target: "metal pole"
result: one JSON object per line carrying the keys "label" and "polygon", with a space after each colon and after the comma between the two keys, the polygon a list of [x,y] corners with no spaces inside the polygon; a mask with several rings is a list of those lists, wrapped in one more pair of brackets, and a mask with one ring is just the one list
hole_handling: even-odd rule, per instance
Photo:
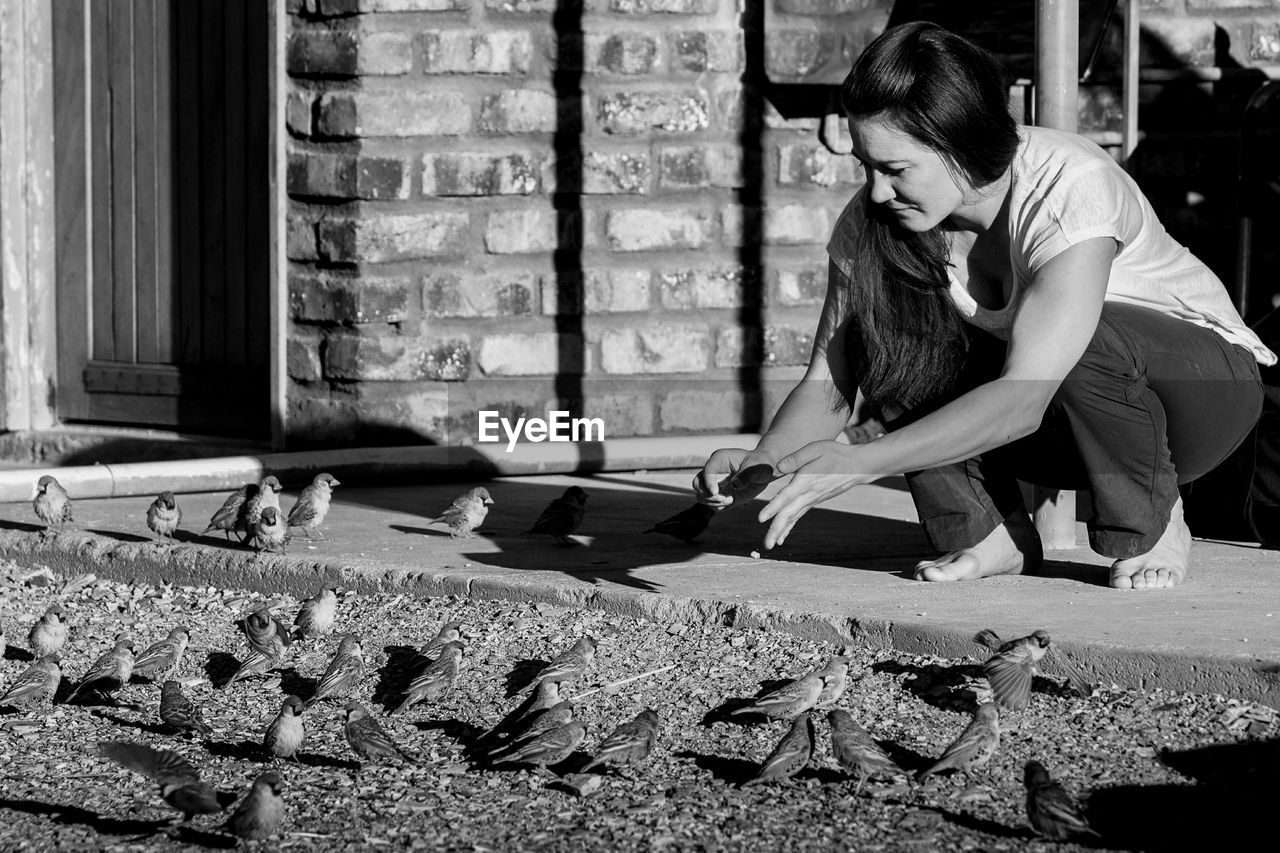
{"label": "metal pole", "polygon": [[1129,160],[1138,142],[1138,98],[1140,67],[1140,47],[1139,0],[1126,0],[1124,16],[1124,53],[1122,93],[1124,121],[1122,135],[1121,164],[1128,168]]}

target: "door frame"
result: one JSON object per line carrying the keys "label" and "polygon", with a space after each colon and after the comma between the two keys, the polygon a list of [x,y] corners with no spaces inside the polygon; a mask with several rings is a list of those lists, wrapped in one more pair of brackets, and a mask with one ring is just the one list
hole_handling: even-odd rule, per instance
{"label": "door frame", "polygon": [[[0,281],[4,320],[0,321],[0,430],[46,429],[58,424],[54,392],[57,380],[57,253],[55,209],[52,13],[54,3],[87,3],[91,0],[0,0]],[[284,449],[287,384],[285,353],[287,329],[287,161],[285,40],[287,36],[286,0],[270,0],[268,39],[269,284],[269,405],[270,441],[273,449]]]}

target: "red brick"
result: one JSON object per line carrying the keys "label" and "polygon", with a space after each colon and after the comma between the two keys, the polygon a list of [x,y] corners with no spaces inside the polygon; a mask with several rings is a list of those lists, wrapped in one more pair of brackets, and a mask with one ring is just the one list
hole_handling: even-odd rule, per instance
{"label": "red brick", "polygon": [[589,418],[599,418],[604,422],[606,438],[614,438],[652,435],[654,426],[654,403],[649,395],[603,394],[597,396],[588,385],[583,403],[583,416]]}
{"label": "red brick", "polygon": [[[569,353],[581,351],[581,344],[575,336],[562,337],[553,331],[527,333],[488,334],[483,337],[477,362],[481,371],[487,376],[520,376],[553,375],[561,371],[563,362]],[[573,369],[573,365],[563,363],[564,369]]]}
{"label": "red brick", "polygon": [[762,336],[758,338],[755,331],[733,326],[719,329],[717,335],[715,362],[716,368],[731,368],[743,366],[758,366],[807,365],[811,356],[814,326],[798,327],[782,325],[767,325]]}
{"label": "red brick", "polygon": [[318,228],[320,252],[326,260],[338,262],[370,262],[458,255],[464,251],[469,231],[469,217],[466,213],[442,212],[407,214],[386,214],[363,210],[360,218],[335,217],[321,221]]}
{"label": "red brick", "polygon": [[355,158],[350,155],[339,155],[317,152],[295,152],[290,153],[287,166],[287,190],[290,195],[307,197],[350,198],[354,196],[355,184]]}
{"label": "red brick", "polygon": [[763,209],[750,209],[746,224],[749,233],[744,233],[744,209],[738,206],[726,207],[721,215],[725,245],[737,245],[761,241],[773,245],[800,245],[810,243],[825,243],[829,240],[833,217],[829,209],[809,204],[773,205]]}
{"label": "red brick", "polygon": [[287,257],[292,260],[310,261],[318,259],[316,224],[311,218],[300,215],[295,211],[290,211],[287,220],[286,253]]}
{"label": "red brick", "polygon": [[311,135],[312,129],[311,125],[313,101],[312,93],[305,90],[291,90],[288,95],[286,103],[286,124],[289,131],[296,135],[305,137]]}
{"label": "red brick", "polygon": [[622,375],[635,374],[698,373],[706,370],[710,353],[709,332],[705,326],[684,326],[667,323],[667,325],[605,331],[600,339],[601,367],[605,373]]}
{"label": "red brick", "polygon": [[821,305],[825,299],[828,277],[828,266],[824,263],[797,269],[779,269],[771,278],[771,301],[782,306],[796,306]]}
{"label": "red brick", "polygon": [[758,304],[761,287],[758,274],[749,274],[741,268],[724,268],[720,269],[696,269],[661,272],[657,277],[662,307],[667,310],[737,308],[745,304]]}
{"label": "red brick", "polygon": [[485,225],[484,240],[487,251],[494,254],[518,254],[550,252],[555,250],[583,247],[590,248],[597,244],[589,217],[585,222],[581,211],[563,214],[551,209],[500,210],[489,214]]}
{"label": "red brick", "polygon": [[778,12],[800,15],[852,15],[865,13],[869,10],[882,12],[886,18],[893,4],[891,0],[774,0]]}
{"label": "red brick", "polygon": [[493,154],[467,152],[469,153],[429,154],[423,156],[423,194],[430,196],[472,196],[527,195],[538,191],[540,166],[536,157],[531,153]]}
{"label": "red brick", "polygon": [[526,30],[484,31],[451,29],[429,31],[421,35],[423,52],[423,68],[426,74],[474,74],[521,75],[528,72],[532,53],[531,33]]}
{"label": "red brick", "polygon": [[591,270],[575,274],[547,275],[542,277],[542,313],[550,315],[574,315],[582,313],[584,301],[586,314],[646,311],[650,304],[650,272],[646,269],[633,270]]}
{"label": "red brick", "polygon": [[711,241],[713,226],[711,216],[705,211],[687,208],[637,208],[616,210],[608,213],[605,222],[606,238],[612,250],[625,252],[636,251],[684,249],[697,249],[706,246]]}
{"label": "red brick", "polygon": [[736,72],[744,69],[745,60],[742,30],[709,30],[677,33],[668,36],[671,47],[671,66],[674,71],[701,72]]}
{"label": "red brick", "polygon": [[674,146],[664,147],[660,154],[660,187],[671,189],[698,189],[710,187],[731,188],[741,187],[744,183],[742,150],[738,146],[723,144],[704,144],[700,145]]}
{"label": "red brick", "polygon": [[487,133],[515,133],[554,132],[557,128],[557,99],[554,93],[540,90],[528,89],[517,89],[486,96],[482,99],[478,129]]}
{"label": "red brick", "polygon": [[531,315],[537,302],[538,284],[536,275],[527,272],[474,274],[442,272],[428,274],[423,281],[423,301],[426,313],[434,317],[491,317]]}
{"label": "red brick", "polygon": [[325,350],[324,365],[326,378],[345,380],[378,381],[410,381],[414,380],[459,381],[469,377],[471,356],[469,346],[464,340],[430,340],[399,335],[383,335],[338,333],[329,336]]}
{"label": "red brick", "polygon": [[622,14],[662,14],[685,15],[713,15],[718,7],[719,0],[609,0],[609,10]]}
{"label": "red brick", "polygon": [[286,365],[288,377],[297,381],[310,382],[318,381],[322,375],[322,368],[320,356],[321,335],[293,330],[288,335],[286,346]]}
{"label": "red brick", "polygon": [[649,32],[623,32],[610,33],[591,33],[586,36],[585,49],[585,70],[590,73],[602,72],[620,75],[640,75],[653,73],[658,66],[660,55],[658,39]]}
{"label": "red brick", "polygon": [[459,92],[432,92],[357,93],[328,93],[319,98],[316,131],[321,135],[338,138],[367,137],[402,137],[464,134],[472,127],[472,112],[466,96]]}
{"label": "red brick", "polygon": [[287,71],[293,75],[322,75],[353,76],[356,72],[356,37],[354,31],[347,29],[297,29],[289,34],[286,51]]}
{"label": "red brick", "polygon": [[355,178],[355,197],[362,199],[377,200],[408,199],[410,195],[410,184],[409,163],[397,157],[366,156],[362,155],[356,159]]}
{"label": "red brick", "polygon": [[404,322],[419,311],[418,289],[415,283],[407,277],[298,272],[289,276],[291,314],[295,320],[303,322],[363,324],[377,322]]}
{"label": "red brick", "polygon": [[471,7],[472,0],[309,0],[319,4],[321,13],[328,15],[343,15],[373,13],[462,11]]}
{"label": "red brick", "polygon": [[547,13],[554,12],[562,0],[485,0],[485,7],[490,10],[498,12],[529,14]]}
{"label": "red brick", "polygon": [[[585,194],[647,194],[651,180],[651,170],[649,154],[644,148],[627,151],[588,151],[577,166],[567,170],[575,177],[580,177],[580,191]],[[555,161],[549,161],[544,168],[543,188],[545,192],[556,192],[556,174],[559,167]]]}
{"label": "red brick", "polygon": [[664,395],[659,404],[659,429],[663,431],[704,431],[713,430],[736,431],[742,428],[746,412],[745,398],[742,392],[735,389],[720,390],[724,385],[719,384],[710,388],[681,388]]}
{"label": "red brick", "polygon": [[779,163],[778,183],[784,185],[806,184],[828,187],[836,185],[844,185],[852,188],[863,184],[862,172],[853,156],[832,154],[822,143],[781,144],[778,149]]}
{"label": "red brick", "polygon": [[766,72],[771,80],[790,81],[803,81],[822,71],[835,59],[840,56],[842,38],[839,30],[787,30],[779,27],[770,30],[766,42],[765,58]]}
{"label": "red brick", "polygon": [[708,128],[709,105],[703,93],[662,90],[658,91],[638,91],[614,92],[600,96],[597,103],[596,118],[601,130],[611,134],[635,134],[658,130],[667,132],[686,133]]}

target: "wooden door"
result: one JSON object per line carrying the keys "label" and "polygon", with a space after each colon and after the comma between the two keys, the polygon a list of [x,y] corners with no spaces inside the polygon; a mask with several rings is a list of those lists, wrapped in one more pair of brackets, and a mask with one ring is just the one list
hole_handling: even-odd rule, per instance
{"label": "wooden door", "polygon": [[55,199],[58,235],[58,413],[60,420],[157,426],[202,433],[264,435],[269,427],[269,343],[268,4],[259,0],[54,0]]}

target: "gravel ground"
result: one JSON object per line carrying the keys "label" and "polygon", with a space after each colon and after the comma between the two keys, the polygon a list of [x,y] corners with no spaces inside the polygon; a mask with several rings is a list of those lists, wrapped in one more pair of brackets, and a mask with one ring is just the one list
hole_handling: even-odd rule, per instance
{"label": "gravel ground", "polygon": [[[739,789],[787,729],[785,722],[748,726],[703,722],[713,708],[823,664],[837,649],[781,634],[699,625],[662,625],[600,612],[505,602],[346,595],[339,605],[339,626],[362,636],[370,673],[355,697],[380,714],[408,679],[413,648],[423,645],[447,618],[463,621],[466,656],[457,689],[437,704],[380,720],[403,747],[421,756],[421,766],[369,765],[358,775],[334,703],[308,711],[302,762],[281,765],[288,815],[281,833],[265,849],[710,849],[1003,850],[1084,848],[1038,840],[1025,822],[1022,766],[1037,757],[1086,807],[1105,849],[1189,849],[1274,830],[1266,810],[1280,790],[1280,743],[1274,710],[1215,695],[1139,691],[1102,686],[1084,700],[1053,679],[1037,678],[1030,708],[1002,718],[1002,745],[987,774],[934,776],[925,784],[871,781],[859,793],[832,760],[825,714],[817,720],[818,744],[809,767],[787,783]],[[282,674],[217,690],[247,649],[233,621],[265,600],[258,593],[58,578],[37,567],[0,564],[0,620],[10,647],[0,666],[0,692],[26,667],[26,630],[51,601],[62,601],[73,631],[62,658],[69,679],[76,679],[121,630],[130,632],[141,649],[181,623],[194,633],[181,674],[216,734],[200,741],[169,735],[158,720],[159,687],[139,679],[121,691],[119,706],[57,705],[48,716],[0,716],[0,850],[167,850],[233,846],[209,816],[166,835],[173,814],[160,799],[155,785],[96,755],[99,740],[133,740],[182,753],[219,789],[242,791],[263,767],[260,739],[286,692],[307,697],[337,644],[330,638],[295,645]],[[552,773],[483,767],[468,760],[467,744],[515,705],[508,686],[586,633],[602,639],[595,663],[577,691],[673,664],[666,672],[586,697],[577,708],[591,749],[617,724],[648,706],[663,720],[658,748],[639,769],[606,773],[596,794],[579,797]],[[849,688],[837,703],[874,734],[906,769],[919,769],[963,729],[985,684],[974,658],[958,661],[855,648]],[[278,615],[291,621],[297,602],[281,595]],[[585,760],[585,751],[552,770],[571,772]],[[992,625],[1008,637],[1033,626]]]}

